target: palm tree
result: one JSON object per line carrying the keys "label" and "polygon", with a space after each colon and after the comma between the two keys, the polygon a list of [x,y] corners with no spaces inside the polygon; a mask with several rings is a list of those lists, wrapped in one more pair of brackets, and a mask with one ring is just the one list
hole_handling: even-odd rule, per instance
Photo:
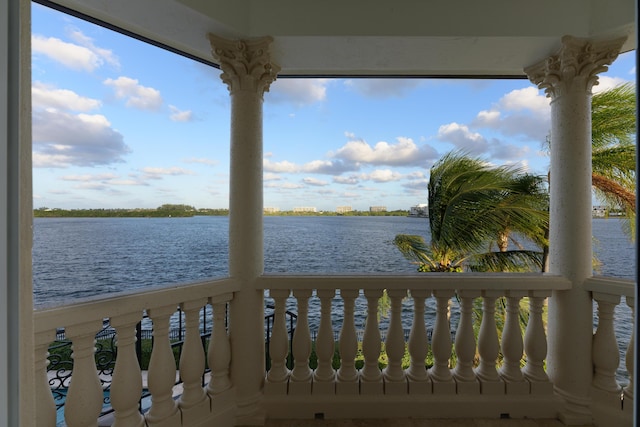
{"label": "palm tree", "polygon": [[626,83],[596,94],[592,97],[592,184],[597,198],[606,204],[626,211],[628,218],[635,218],[636,189],[635,184],[636,152],[634,136],[636,131],[636,111],[635,88],[632,84]]}
{"label": "palm tree", "polygon": [[516,233],[541,246],[545,245],[545,232],[548,227],[548,203],[543,178],[523,173],[521,169],[506,166],[494,167],[482,160],[459,152],[451,152],[438,161],[432,168],[428,187],[429,221],[431,240],[428,246],[421,236],[400,234],[395,237],[394,243],[406,258],[418,264],[418,271],[441,272],[470,270],[475,271],[539,271],[542,267],[542,252],[525,248],[521,246],[516,249],[508,249],[508,241],[517,242],[513,237]]}

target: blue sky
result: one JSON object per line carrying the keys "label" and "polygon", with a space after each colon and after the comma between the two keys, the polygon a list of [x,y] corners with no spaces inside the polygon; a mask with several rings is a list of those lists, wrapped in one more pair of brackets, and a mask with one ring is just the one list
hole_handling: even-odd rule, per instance
{"label": "blue sky", "polygon": [[[227,208],[229,191],[229,94],[217,70],[33,3],[32,39],[34,208],[153,208],[166,203],[186,204],[201,208]],[[548,162],[544,142],[549,130],[549,99],[527,80],[323,79],[278,79],[264,98],[264,206],[287,210],[306,205],[333,212],[338,206],[351,206],[359,211],[382,205],[393,211],[426,202],[429,169],[440,156],[454,149],[465,150],[495,164],[513,164],[533,173],[547,174]],[[595,92],[635,79],[635,57],[633,52],[621,55],[600,80]]]}

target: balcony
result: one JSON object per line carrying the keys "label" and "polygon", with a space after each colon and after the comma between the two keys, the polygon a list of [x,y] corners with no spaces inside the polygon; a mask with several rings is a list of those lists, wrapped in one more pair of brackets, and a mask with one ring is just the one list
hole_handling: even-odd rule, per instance
{"label": "balcony", "polygon": [[[499,275],[425,274],[412,276],[261,276],[254,285],[274,307],[274,318],[268,339],[269,370],[265,370],[264,346],[251,349],[252,354],[232,353],[228,327],[249,317],[230,309],[243,291],[229,278],[37,311],[35,317],[38,394],[38,422],[55,426],[56,408],[47,371],[47,350],[62,327],[73,346],[73,366],[64,404],[60,410],[68,426],[104,425],[191,426],[207,425],[234,426],[238,420],[236,389],[243,386],[231,379],[231,365],[247,371],[260,370],[259,419],[252,424],[284,425],[292,420],[402,419],[557,419],[561,400],[545,370],[547,343],[543,309],[552,292],[567,290],[571,283],[555,275]],[[623,296],[633,308],[633,283],[593,277],[586,282],[597,308],[597,325],[593,337],[593,375],[591,390],[594,425],[631,425],[633,387],[616,381],[616,370],[632,373],[632,342],[621,366],[612,312]],[[95,338],[107,322],[116,332],[117,354],[106,382],[110,387],[105,401],[104,370],[96,367]],[[146,312],[153,329],[153,347],[147,372],[141,372],[135,349],[136,326]],[[170,319],[179,308],[184,315],[184,336],[177,370],[169,335]],[[378,302],[385,289],[390,299],[388,321],[380,328]],[[366,326],[359,332],[354,319],[355,301],[366,314]],[[504,325],[498,328],[495,313],[498,297],[506,302]],[[525,299],[530,313],[523,336],[521,331],[519,309]],[[298,312],[293,335],[285,314],[288,306]],[[412,309],[407,341],[402,320],[402,310]],[[150,398],[139,407],[144,382]],[[308,367],[313,347],[317,360],[315,370]],[[473,309],[482,305],[482,320],[479,325]],[[203,328],[210,339],[201,340],[203,323],[211,326]],[[110,415],[100,417],[106,402]],[[310,304],[318,308],[309,316]],[[260,334],[264,335],[265,327],[259,323]],[[332,361],[337,350],[339,362]],[[310,329],[310,320],[319,327]],[[385,360],[382,370],[378,360]]]}

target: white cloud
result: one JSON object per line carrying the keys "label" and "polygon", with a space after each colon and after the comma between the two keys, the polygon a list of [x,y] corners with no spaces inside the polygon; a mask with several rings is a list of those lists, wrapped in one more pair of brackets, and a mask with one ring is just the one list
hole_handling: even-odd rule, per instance
{"label": "white cloud", "polygon": [[93,43],[91,39],[76,30],[71,33],[71,38],[80,44],[69,43],[54,37],[46,37],[36,34],[32,35],[32,54],[45,56],[73,70],[91,72],[102,66],[106,62],[115,66],[119,65],[116,57],[110,50],[102,48],[96,47]]}
{"label": "white cloud", "polygon": [[71,90],[61,89],[56,89],[50,86],[40,82],[34,82],[32,86],[32,103],[34,109],[44,109],[51,108],[63,110],[80,111],[85,112],[99,108],[102,103],[98,100],[81,96]]}
{"label": "white cloud", "polygon": [[326,99],[327,86],[329,83],[329,79],[283,79],[285,78],[274,81],[270,88],[270,92],[265,95],[265,100],[274,103],[291,103],[299,107],[321,102]]}
{"label": "white cloud", "polygon": [[343,184],[355,185],[359,183],[360,179],[355,175],[351,175],[347,176],[337,176],[333,177],[333,181],[336,183]]}
{"label": "white cloud", "polygon": [[123,156],[132,151],[125,143],[122,135],[111,127],[110,123],[103,115],[75,114],[50,109],[41,111],[33,110],[33,161],[34,167],[45,167],[94,166],[123,162]]}
{"label": "white cloud", "polygon": [[263,176],[263,181],[277,181],[282,179],[283,178],[279,175],[274,173],[264,173]]}
{"label": "white cloud", "polygon": [[76,29],[69,30],[69,37],[77,43],[85,47],[96,54],[100,58],[108,63],[114,67],[118,68],[120,66],[119,61],[117,57],[111,50],[103,48],[97,46],[93,43],[93,39],[85,35],[80,31]]}
{"label": "white cloud", "polygon": [[344,85],[363,96],[374,98],[384,98],[401,97],[421,85],[421,81],[417,79],[385,79],[366,78],[362,79],[350,79],[344,82]]}
{"label": "white cloud", "polygon": [[164,168],[154,167],[145,167],[140,170],[145,174],[145,178],[152,179],[160,179],[165,176],[174,176],[191,175],[195,173],[189,170],[177,167]]}
{"label": "white cloud", "polygon": [[191,110],[187,110],[183,111],[172,105],[168,105],[171,112],[170,117],[171,120],[177,122],[191,122],[194,118],[193,114]]}
{"label": "white cloud", "polygon": [[111,180],[117,178],[118,176],[114,174],[109,173],[105,174],[97,174],[69,175],[63,176],[59,179],[66,181],[78,181],[83,182],[96,181],[100,181]]}
{"label": "white cloud", "polygon": [[115,90],[115,94],[118,99],[126,99],[126,106],[144,110],[155,110],[159,109],[163,101],[160,92],[153,88],[140,85],[137,79],[121,76],[114,80],[110,78],[105,80],[104,84],[111,87]]}
{"label": "white cloud", "polygon": [[340,161],[322,160],[315,160],[302,165],[298,165],[289,161],[273,162],[268,159],[263,159],[263,168],[265,172],[278,173],[313,173],[333,175],[337,175],[349,171],[357,170],[358,166]]}
{"label": "white cloud", "polygon": [[488,150],[489,145],[487,141],[480,133],[471,131],[468,126],[454,122],[439,126],[437,138],[452,144],[458,149],[476,155],[484,153]]}
{"label": "white cloud", "polygon": [[592,93],[596,94],[597,93],[609,90],[624,83],[628,83],[629,81],[619,77],[615,77],[603,76],[602,75],[598,77],[598,84],[594,85],[592,89]]}
{"label": "white cloud", "polygon": [[308,185],[315,186],[325,186],[329,185],[329,182],[321,180],[311,177],[307,177],[303,179],[303,182]]}
{"label": "white cloud", "polygon": [[383,141],[377,143],[373,147],[363,140],[359,139],[352,139],[346,144],[335,152],[334,156],[347,161],[357,163],[364,163],[374,165],[411,166],[429,167],[429,162],[437,158],[438,154],[432,147],[425,145],[418,147],[411,138],[401,137],[397,137],[397,143],[393,144]]}
{"label": "white cloud", "polygon": [[265,172],[282,173],[296,173],[300,171],[300,167],[295,164],[291,162],[286,161],[278,162],[273,162],[268,159],[263,159],[263,168]]}
{"label": "white cloud", "polygon": [[508,136],[517,136],[539,141],[544,141],[550,129],[550,100],[535,87],[530,86],[520,89],[516,89],[506,94],[489,110],[480,111],[470,126],[475,127],[493,129]]}
{"label": "white cloud", "polygon": [[398,172],[387,169],[385,170],[375,170],[368,174],[362,174],[361,177],[364,180],[370,180],[379,183],[397,181],[401,179],[402,175]]}

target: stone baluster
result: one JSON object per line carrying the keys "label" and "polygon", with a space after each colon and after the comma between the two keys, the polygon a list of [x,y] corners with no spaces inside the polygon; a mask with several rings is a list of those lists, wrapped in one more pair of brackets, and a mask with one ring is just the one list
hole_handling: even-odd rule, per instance
{"label": "stone baluster", "polygon": [[205,390],[202,386],[202,379],[205,369],[205,355],[200,334],[200,311],[207,302],[206,298],[181,303],[181,308],[186,317],[186,336],[184,341],[179,364],[180,376],[183,382],[183,392],[179,400],[179,406],[182,412],[182,419],[183,425],[193,425],[209,413],[210,403]]}
{"label": "stone baluster", "polygon": [[408,386],[402,365],[402,361],[405,351],[405,346],[404,335],[401,316],[402,312],[402,299],[407,296],[407,291],[402,289],[391,289],[387,290],[391,303],[391,312],[389,325],[386,337],[385,346],[386,352],[388,359],[388,365],[383,371],[383,375],[385,386],[385,394],[406,394],[408,391]]}
{"label": "stone baluster", "polygon": [[405,372],[408,380],[410,394],[427,394],[431,392],[431,386],[425,365],[428,352],[428,340],[424,317],[425,309],[425,299],[431,295],[430,291],[421,289],[412,289],[410,293],[413,300],[414,308],[413,320],[408,343],[408,349],[410,356],[410,365]]}
{"label": "stone baluster", "polygon": [[318,364],[313,376],[313,383],[312,392],[315,394],[335,394],[335,379],[336,373],[332,366],[332,362],[335,350],[334,332],[332,325],[332,300],[335,295],[335,290],[331,289],[324,290],[318,290],[317,294],[320,299],[321,305],[321,318],[316,343],[316,352],[318,360]]}
{"label": "stone baluster", "polygon": [[378,394],[383,394],[383,389],[382,374],[379,368],[378,362],[381,350],[381,338],[378,319],[378,309],[379,299],[384,292],[380,289],[365,290],[364,294],[367,300],[367,315],[365,323],[365,329],[362,347],[364,359],[364,366],[360,372],[361,390],[361,394],[365,395]]}
{"label": "stone baluster", "polygon": [[37,403],[36,410],[36,427],[56,427],[56,407],[48,380],[47,372],[47,368],[49,364],[48,357],[49,354],[48,349],[50,345],[55,339],[55,330],[51,330],[35,334],[35,363],[36,395],[35,399]]}
{"label": "stone baluster", "polygon": [[531,394],[548,394],[553,392],[553,385],[549,380],[544,368],[544,363],[547,353],[547,342],[543,320],[543,307],[545,300],[549,293],[546,291],[529,291],[529,318],[525,332],[524,348],[526,357],[526,363],[522,371],[524,376],[530,383]]}
{"label": "stone baluster", "polygon": [[452,343],[449,319],[449,304],[454,292],[449,290],[437,290],[432,293],[436,299],[436,316],[435,325],[432,338],[432,348],[434,360],[434,364],[428,372],[433,383],[433,392],[440,394],[454,394],[456,390],[454,381],[449,367],[452,349]]}
{"label": "stone baluster", "polygon": [[523,340],[520,322],[520,300],[526,295],[526,291],[506,291],[506,318],[502,336],[502,340],[501,345],[503,357],[503,364],[499,373],[501,377],[505,382],[507,394],[529,394],[529,383],[525,381],[520,365],[523,355]]}
{"label": "stone baluster", "polygon": [[173,387],[176,381],[176,364],[169,337],[170,317],[176,310],[176,305],[170,305],[147,310],[147,314],[153,320],[153,346],[148,369],[148,388],[151,394],[151,406],[145,417],[149,427],[159,425],[163,426],[170,423],[180,423],[181,415],[173,398]]}
{"label": "stone baluster", "polygon": [[[629,343],[625,355],[625,366],[626,366],[629,379],[629,383],[624,389],[624,399],[630,403],[624,406],[633,412],[633,407],[634,391],[633,379],[634,377],[634,352],[636,336],[635,321],[634,325]],[[635,298],[626,296],[626,303],[631,310],[632,315],[631,318],[635,320]]]}
{"label": "stone baluster", "polygon": [[102,321],[88,321],[85,323],[67,327],[65,332],[67,337],[72,341],[73,373],[65,403],[65,421],[68,427],[77,427],[98,426],[97,420],[103,405],[103,392],[101,383],[98,376],[94,357],[95,351],[95,335],[102,327]]}
{"label": "stone baluster", "polygon": [[117,357],[110,389],[110,396],[111,404],[115,412],[115,420],[113,426],[124,426],[141,427],[145,425],[144,418],[138,407],[143,387],[141,372],[135,348],[136,339],[136,326],[142,317],[141,311],[114,317],[110,319],[111,326],[115,328],[117,336]]}
{"label": "stone baluster", "polygon": [[355,289],[342,289],[340,293],[344,306],[344,317],[340,332],[339,341],[340,366],[337,372],[336,390],[336,394],[341,394],[354,395],[359,393],[358,372],[355,367],[355,358],[357,354],[357,340],[355,324],[354,307],[355,300],[360,292]]}
{"label": "stone baluster", "polygon": [[288,353],[288,339],[285,314],[286,310],[286,301],[290,294],[290,290],[270,290],[269,293],[274,300],[274,317],[269,346],[269,352],[271,365],[266,378],[265,393],[270,394],[287,394],[287,384],[290,372],[286,365],[286,360]]}
{"label": "stone baluster", "polygon": [[497,291],[482,291],[483,301],[483,314],[478,337],[478,350],[480,358],[479,366],[476,369],[476,375],[480,381],[482,394],[502,394],[506,391],[497,371],[496,366],[499,350],[499,341],[497,331],[495,316],[495,307],[497,298],[501,294]]}
{"label": "stone baluster", "polygon": [[594,366],[593,386],[601,390],[613,393],[619,393],[619,387],[615,377],[615,372],[619,365],[619,355],[616,337],[614,330],[614,307],[620,303],[620,296],[594,292],[593,297],[597,302],[598,306],[597,310],[598,314],[598,326],[593,338],[593,343],[592,354]]}
{"label": "stone baluster", "polygon": [[313,373],[309,366],[309,359],[312,347],[308,321],[308,301],[312,294],[312,290],[308,289],[297,289],[292,292],[297,301],[298,315],[293,340],[292,350],[294,361],[294,366],[291,372],[289,384],[289,393],[294,395],[311,394],[312,377]]}
{"label": "stone baluster", "polygon": [[455,337],[455,348],[457,359],[456,365],[452,372],[455,381],[458,394],[479,394],[480,390],[479,383],[474,372],[473,367],[476,351],[476,344],[473,327],[473,305],[475,298],[479,297],[479,292],[468,290],[460,290],[458,294],[460,306],[460,318]]}
{"label": "stone baluster", "polygon": [[229,368],[231,360],[230,342],[225,323],[226,310],[227,306],[226,302],[217,302],[210,298],[209,302],[212,306],[213,314],[212,336],[209,342],[208,355],[208,361],[211,372],[211,378],[207,387],[208,394],[212,397],[225,391],[231,388],[232,385],[229,374],[230,374]]}

